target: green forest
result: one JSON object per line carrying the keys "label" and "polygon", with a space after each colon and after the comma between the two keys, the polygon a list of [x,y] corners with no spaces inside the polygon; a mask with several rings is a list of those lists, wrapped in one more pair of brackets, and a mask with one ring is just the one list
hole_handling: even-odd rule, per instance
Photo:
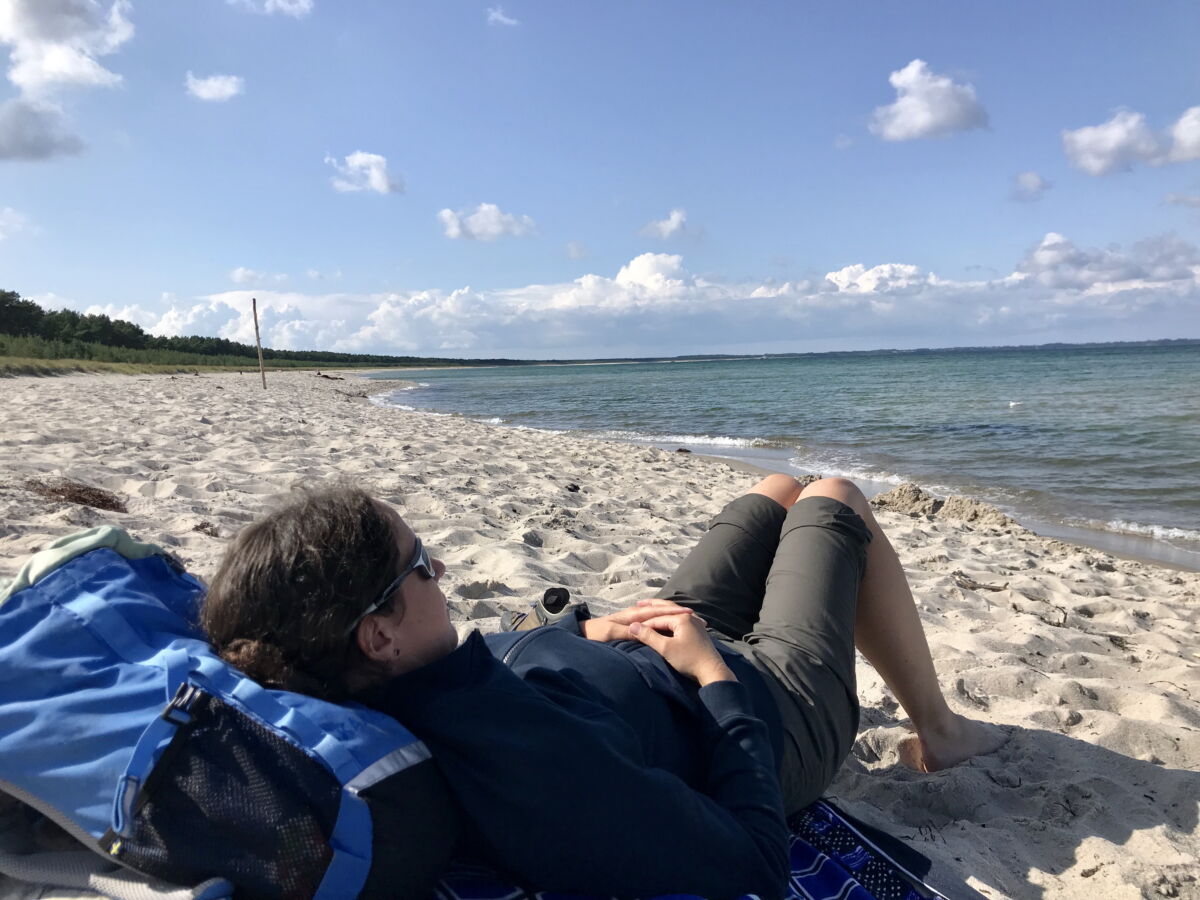
{"label": "green forest", "polygon": [[[149,335],[136,324],[96,314],[85,315],[71,310],[45,310],[35,302],[22,298],[16,291],[0,291],[0,357],[14,357],[32,360],[70,360],[157,365],[249,367],[258,365],[257,349],[253,346],[221,338],[196,336],[166,337]],[[471,360],[308,351],[278,350],[263,347],[263,360],[273,367],[354,366],[408,366],[515,365],[522,361],[505,359]]]}

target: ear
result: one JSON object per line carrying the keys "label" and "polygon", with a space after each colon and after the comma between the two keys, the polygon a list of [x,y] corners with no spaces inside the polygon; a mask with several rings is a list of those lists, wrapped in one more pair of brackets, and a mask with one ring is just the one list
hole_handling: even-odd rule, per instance
{"label": "ear", "polygon": [[385,625],[384,617],[369,614],[357,627],[356,638],[359,648],[366,657],[373,661],[383,663],[390,662],[395,656],[395,643],[389,629]]}

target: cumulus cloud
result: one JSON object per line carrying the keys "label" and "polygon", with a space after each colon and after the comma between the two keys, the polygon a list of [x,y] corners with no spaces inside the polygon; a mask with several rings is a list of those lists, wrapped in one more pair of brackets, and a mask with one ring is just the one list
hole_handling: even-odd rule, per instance
{"label": "cumulus cloud", "polygon": [[978,100],[973,85],[956,83],[950,77],[934,74],[923,60],[915,59],[905,67],[890,74],[889,81],[896,91],[897,99],[891,104],[875,108],[869,127],[871,132],[885,140],[898,141],[946,136],[956,132],[985,127],[988,122],[987,112]]}
{"label": "cumulus cloud", "polygon": [[145,308],[139,304],[118,305],[110,303],[101,305],[97,304],[90,305],[81,310],[84,315],[105,315],[111,319],[131,322],[145,328],[149,328],[155,325],[161,318],[160,314]]}
{"label": "cumulus cloud", "polygon": [[1164,202],[1170,205],[1175,205],[1196,208],[1200,208],[1200,195],[1191,195],[1176,193],[1169,193],[1164,197]]}
{"label": "cumulus cloud", "polygon": [[1033,343],[1052,340],[1123,339],[1193,333],[1200,327],[1200,248],[1172,234],[1155,237],[1124,247],[1086,248],[1062,234],[1050,233],[1034,243],[1008,274],[977,280],[952,280],[908,262],[854,263],[795,281],[725,281],[693,275],[678,254],[644,253],[610,273],[590,273],[569,281],[482,291],[468,287],[367,294],[285,291],[272,286],[242,287],[189,301],[167,298],[151,316],[145,303],[130,308],[144,327],[156,334],[208,334],[253,343],[250,297],[258,297],[264,342],[272,347],[454,356],[541,356],[652,355],[770,344],[774,350],[816,349],[944,344]]}
{"label": "cumulus cloud", "polygon": [[25,94],[35,96],[61,85],[108,86],[120,83],[121,77],[100,65],[99,58],[113,53],[133,36],[134,28],[127,17],[131,9],[130,0],[117,0],[106,7],[97,0],[6,0],[0,8],[0,42],[11,46],[11,66],[8,73],[9,80]]}
{"label": "cumulus cloud", "polygon": [[27,218],[16,210],[10,207],[1,207],[0,212],[0,243],[13,235],[26,230],[29,224]]}
{"label": "cumulus cloud", "polygon": [[82,140],[70,132],[60,110],[54,105],[34,102],[21,98],[13,98],[0,104],[0,159],[41,160],[62,155],[78,154],[84,147]]}
{"label": "cumulus cloud", "polygon": [[683,232],[686,228],[686,211],[680,208],[675,208],[670,211],[666,218],[649,222],[640,231],[641,235],[666,239]]}
{"label": "cumulus cloud", "polygon": [[931,284],[931,277],[916,266],[908,264],[884,264],[868,268],[862,264],[854,264],[826,274],[825,282],[839,292],[858,294],[883,294],[897,292],[911,291]]}
{"label": "cumulus cloud", "polygon": [[302,18],[311,13],[314,7],[314,0],[228,0],[230,5],[237,6],[261,14],[273,14],[277,13],[290,16],[294,18]]}
{"label": "cumulus cloud", "polygon": [[1138,162],[1154,166],[1200,159],[1200,105],[1188,109],[1160,136],[1149,127],[1144,114],[1122,108],[1103,124],[1062,131],[1063,150],[1071,164],[1090,175],[1099,176],[1129,170]]}
{"label": "cumulus cloud", "polygon": [[1077,168],[1091,175],[1097,176],[1131,168],[1132,163],[1137,161],[1156,162],[1162,155],[1162,149],[1158,139],[1148,126],[1144,115],[1128,110],[1120,110],[1109,120],[1103,124],[1062,131],[1063,148],[1068,160]]}
{"label": "cumulus cloud", "polygon": [[1042,194],[1053,185],[1035,171],[1025,171],[1014,176],[1011,195],[1014,200],[1025,202],[1034,202],[1042,198]]}
{"label": "cumulus cloud", "polygon": [[54,93],[68,87],[105,87],[119,84],[122,77],[101,65],[100,59],[115,52],[133,36],[134,30],[128,17],[131,7],[129,0],[116,0],[106,6],[98,0],[3,0],[0,4],[0,43],[10,48],[9,80],[20,94],[0,105],[0,159],[36,160],[80,152],[84,142],[69,132]]}
{"label": "cumulus cloud", "polygon": [[333,167],[337,173],[330,181],[338,192],[354,192],[369,191],[381,194],[404,193],[405,187],[402,177],[389,175],[386,156],[362,151],[355,151],[340,161],[336,158],[327,156],[324,161]]}
{"label": "cumulus cloud", "polygon": [[1012,277],[1016,281],[1030,281],[1051,288],[1106,293],[1116,290],[1191,281],[1200,287],[1200,250],[1172,234],[1137,242],[1129,251],[1113,248],[1089,250],[1081,249],[1063,235],[1051,232],[1018,264]]}
{"label": "cumulus cloud", "polygon": [[221,74],[216,74],[201,78],[196,76],[189,70],[186,75],[186,87],[188,94],[202,101],[215,102],[224,102],[242,93],[244,89],[244,79],[238,76]]}
{"label": "cumulus cloud", "polygon": [[509,16],[504,13],[501,6],[487,8],[487,21],[489,25],[510,26],[514,26],[519,25],[519,20]]}
{"label": "cumulus cloud", "polygon": [[1169,129],[1167,158],[1168,162],[1184,162],[1200,159],[1200,106],[1195,106],[1185,111]]}
{"label": "cumulus cloud", "polygon": [[532,233],[536,227],[534,221],[527,215],[518,216],[501,211],[497,205],[489,203],[480,203],[473,211],[465,210],[454,211],[447,208],[438,212],[438,219],[442,224],[445,236],[452,239],[468,239],[484,241],[492,241],[505,236],[524,236]]}

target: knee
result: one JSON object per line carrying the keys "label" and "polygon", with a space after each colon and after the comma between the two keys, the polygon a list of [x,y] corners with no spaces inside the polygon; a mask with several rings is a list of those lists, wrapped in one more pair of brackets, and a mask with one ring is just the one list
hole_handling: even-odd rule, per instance
{"label": "knee", "polygon": [[791,507],[801,495],[801,486],[792,476],[784,474],[772,474],[763,479],[754,486],[750,492],[764,495],[774,500],[786,509]]}
{"label": "knee", "polygon": [[801,492],[800,497],[821,496],[835,499],[843,503],[865,518],[870,514],[870,506],[863,492],[850,480],[838,477],[820,479],[809,484]]}

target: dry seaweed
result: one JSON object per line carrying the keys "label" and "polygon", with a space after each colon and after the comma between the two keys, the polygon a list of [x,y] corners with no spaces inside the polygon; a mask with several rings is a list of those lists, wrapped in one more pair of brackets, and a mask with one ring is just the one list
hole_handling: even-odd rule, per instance
{"label": "dry seaweed", "polygon": [[24,483],[24,488],[47,499],[69,502],[100,510],[124,513],[128,511],[125,501],[113,492],[66,478],[48,479],[29,478]]}

